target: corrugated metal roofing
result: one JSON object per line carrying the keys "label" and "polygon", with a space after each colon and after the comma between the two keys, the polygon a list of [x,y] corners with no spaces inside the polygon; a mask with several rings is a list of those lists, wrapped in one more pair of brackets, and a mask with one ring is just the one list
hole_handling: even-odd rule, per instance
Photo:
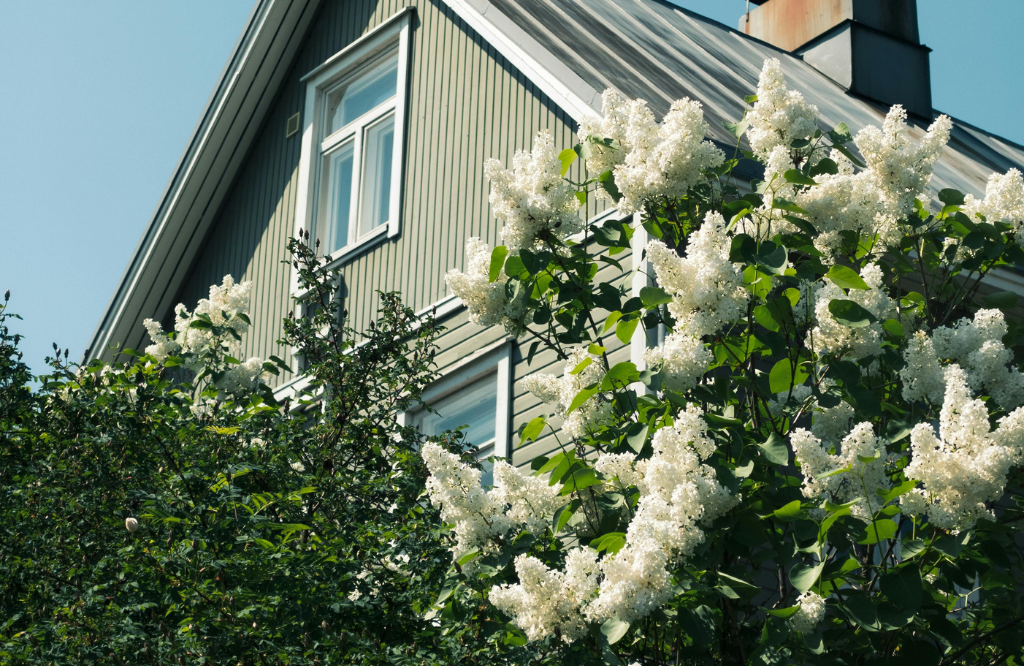
{"label": "corrugated metal roofing", "polygon": [[[817,106],[826,129],[844,121],[855,131],[868,124],[880,124],[888,108],[855,96],[799,58],[717,22],[659,0],[490,0],[485,17],[492,20],[497,9],[596,92],[612,87],[631,97],[646,99],[658,115],[666,113],[672,100],[686,96],[703,102],[713,138],[724,143],[735,143],[721,122],[738,120],[743,114],[743,97],[753,93],[765,58],[779,58],[791,89],[800,90],[808,101]],[[957,121],[947,152],[936,168],[933,188],[953,187],[980,195],[990,174],[1024,166],[1024,147]],[[918,139],[932,119],[911,118]],[[577,80],[574,92],[584,99],[594,99],[579,88]]]}

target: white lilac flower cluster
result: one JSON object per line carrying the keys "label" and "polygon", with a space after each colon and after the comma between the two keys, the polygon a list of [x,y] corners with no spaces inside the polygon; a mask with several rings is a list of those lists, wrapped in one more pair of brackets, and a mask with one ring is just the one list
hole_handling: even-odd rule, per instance
{"label": "white lilac flower cluster", "polygon": [[[765,237],[788,228],[781,220],[782,211],[772,209],[772,202],[777,196],[791,199],[808,214],[808,221],[820,232],[813,242],[828,263],[840,243],[842,230],[870,236],[877,235],[883,248],[898,243],[902,235],[901,221],[912,212],[913,202],[924,193],[931,179],[934,165],[948,141],[952,123],[948,117],[942,115],[934,121],[919,144],[912,141],[905,111],[899,104],[890,109],[882,127],[867,126],[858,133],[853,142],[864,157],[865,169],[855,174],[852,162],[835,149],[829,156],[838,166],[836,174],[822,173],[815,177],[817,185],[799,190],[781,178],[786,171],[795,167],[791,150],[793,141],[810,138],[817,130],[817,109],[805,101],[800,93],[788,90],[779,61],[772,59],[765,62],[758,84],[758,99],[746,116],[748,122],[747,137],[754,154],[766,164],[765,180],[770,183],[764,194],[764,204],[758,213],[768,218],[774,228]],[[1017,225],[1024,221],[1017,192],[1024,193],[1010,173],[1004,179],[992,181],[988,207],[979,203],[971,211],[998,210],[998,217],[1013,219],[1016,211]],[[747,233],[758,224],[758,220],[745,220],[742,227]],[[816,151],[810,158],[813,164],[822,158]]]}
{"label": "white lilac flower cluster", "polygon": [[[180,355],[184,367],[193,372],[201,370],[207,354],[213,352],[218,356],[238,356],[240,348],[238,340],[233,336],[218,335],[210,328],[194,328],[190,325],[198,319],[200,315],[207,317],[213,326],[232,329],[239,337],[249,329],[247,321],[251,291],[251,282],[236,284],[232,276],[226,275],[220,285],[210,286],[209,298],[200,300],[191,314],[183,304],[178,304],[175,310],[175,334],[173,340],[153,319],[145,319],[144,325],[152,341],[145,351],[159,363],[174,355]],[[231,364],[216,383],[217,388],[234,395],[239,395],[252,391],[264,374],[263,361],[257,356],[237,364]],[[208,413],[205,407],[198,407],[194,410],[198,414]]]}
{"label": "white lilac flower cluster", "polygon": [[802,634],[812,634],[817,627],[825,617],[826,609],[825,599],[813,592],[807,592],[800,595],[797,600],[798,611],[788,618],[791,629]]}
{"label": "white lilac flower cluster", "polygon": [[558,494],[558,488],[537,477],[525,476],[505,461],[497,461],[493,468],[494,487],[489,493],[480,485],[482,471],[465,463],[456,455],[445,450],[436,443],[428,442],[423,447],[421,453],[430,473],[426,486],[432,503],[442,506],[441,516],[444,521],[453,525],[457,541],[454,551],[456,559],[470,550],[479,549],[485,553],[494,552],[495,540],[516,527],[525,527],[536,534],[542,534],[554,512],[563,501]]}
{"label": "white lilac flower cluster", "polygon": [[520,150],[515,153],[512,170],[506,170],[497,159],[490,159],[485,162],[485,174],[491,185],[489,200],[494,216],[505,223],[501,233],[503,241],[511,254],[516,255],[522,249],[534,249],[538,242],[538,235],[547,230],[559,238],[565,238],[582,230],[583,225],[577,214],[580,204],[573,188],[561,175],[561,163],[550,132],[543,130],[536,135],[532,151]]}
{"label": "white lilac flower cluster", "polygon": [[748,122],[747,137],[752,150],[758,158],[766,162],[776,146],[788,151],[794,141],[811,137],[817,129],[818,109],[806,102],[801,93],[788,90],[779,59],[769,59],[764,62],[757,88],[757,100],[746,116]]}
{"label": "white lilac flower cluster", "polygon": [[[883,322],[898,315],[895,303],[884,290],[884,276],[878,264],[868,264],[859,273],[869,289],[850,289],[848,295],[843,289],[826,279],[819,280],[809,291],[811,308],[807,307],[804,294],[793,310],[799,316],[810,313],[812,326],[807,335],[806,345],[818,355],[830,354],[858,360],[879,354],[884,337]],[[862,327],[853,327],[840,324],[829,309],[832,300],[850,300],[861,306],[878,320]]]}
{"label": "white lilac flower cluster", "polygon": [[1013,353],[1003,345],[1002,340],[1008,330],[1003,313],[997,309],[983,309],[976,312],[973,319],[963,318],[951,327],[938,327],[929,335],[917,331],[904,354],[906,365],[900,374],[903,385],[903,397],[909,401],[924,400],[934,405],[940,405],[948,387],[948,378],[944,377],[941,361],[946,360],[959,365],[966,373],[971,391],[986,392],[1004,409],[1011,410],[1024,404],[1024,375],[1013,365]]}
{"label": "white lilac flower cluster", "polygon": [[968,193],[962,210],[971,217],[983,216],[988,223],[1004,223],[1012,226],[1015,234],[1017,243],[1024,248],[1024,234],[1020,233],[1021,226],[1024,226],[1024,178],[1019,170],[1013,168],[1003,175],[992,174],[988,182],[984,199],[978,199]]}
{"label": "white lilac flower cluster", "polygon": [[604,395],[599,393],[591,397],[569,415],[567,412],[573,401],[582,389],[601,380],[605,372],[605,368],[600,358],[582,347],[574,350],[565,363],[563,375],[559,377],[549,374],[537,373],[529,375],[523,380],[524,388],[542,401],[555,409],[557,415],[564,419],[562,428],[570,437],[577,438],[583,437],[588,431],[596,428],[605,423],[611,416],[611,404]]}
{"label": "white lilac flower cluster", "polygon": [[[618,204],[619,213],[626,214],[642,209],[645,203],[664,197],[682,197],[701,180],[704,171],[716,168],[724,162],[725,154],[706,138],[708,126],[700,103],[686,98],[674,102],[660,124],[656,122],[654,115],[644,100],[627,100],[610,89],[603,96],[603,118],[590,117],[581,122],[579,132],[581,140],[590,141],[591,155],[586,162],[588,170],[599,174],[609,170],[614,172],[615,182],[622,196]],[[613,139],[615,144],[607,146],[591,139]]]}
{"label": "white lilac flower cluster", "polygon": [[[644,114],[646,106],[642,100],[629,101],[613,89],[607,89],[602,95],[602,116],[587,115],[580,121],[577,133],[582,144],[588,144],[590,153],[586,160],[586,166],[589,171],[598,175],[608,171],[612,171],[625,160],[625,155],[632,151],[632,144],[628,137],[628,128],[632,125],[631,120]],[[604,190],[599,190],[599,195],[608,197]],[[611,140],[613,145],[606,145],[606,140]]]}
{"label": "white lilac flower cluster", "polygon": [[971,529],[978,519],[994,517],[984,503],[998,499],[1003,493],[1008,472],[1024,459],[1024,406],[999,419],[999,426],[993,431],[990,425],[988,409],[982,400],[972,399],[966,372],[955,363],[945,369],[946,393],[940,414],[938,435],[930,423],[919,423],[911,432],[911,462],[904,470],[908,478],[919,481],[924,484],[902,498],[902,509],[906,514],[926,516],[935,527],[956,531]]}
{"label": "white lilac flower cluster", "polygon": [[445,277],[446,282],[453,293],[461,299],[468,309],[471,321],[475,324],[482,326],[501,324],[511,333],[517,332],[525,312],[525,299],[517,298],[510,301],[506,294],[507,277],[502,269],[494,282],[489,282],[489,272],[492,249],[478,237],[472,237],[467,240],[466,249],[466,274],[454,268],[449,270]]}
{"label": "white lilac flower cluster", "polygon": [[736,505],[737,499],[717,481],[714,469],[701,461],[712,455],[716,447],[708,435],[702,412],[695,404],[678,413],[673,424],[660,429],[651,441],[655,452],[649,460],[627,460],[619,456],[602,455],[596,466],[630,478],[628,483],[639,486],[640,498],[635,515],[628,528],[622,549],[598,562],[594,550],[578,547],[568,551],[564,573],[550,569],[534,557],[522,555],[515,561],[520,583],[493,587],[489,596],[498,608],[510,615],[531,641],[551,634],[557,628],[567,643],[583,635],[584,621],[602,622],[614,616],[628,622],[644,617],[665,602],[674,592],[669,566],[680,557],[687,558],[704,539],[704,527]]}
{"label": "white lilac flower cluster", "polygon": [[[795,429],[789,438],[804,478],[802,493],[809,498],[825,497],[838,503],[857,502],[850,510],[858,517],[869,518],[883,506],[877,491],[891,488],[885,472],[884,443],[876,437],[871,422],[858,423],[839,443],[823,441],[812,432],[802,428]],[[829,448],[834,448],[837,453],[830,453]],[[835,415],[842,419],[843,413]]]}
{"label": "white lilac flower cluster", "polygon": [[744,315],[750,292],[744,286],[741,265],[730,261],[731,238],[726,231],[726,223],[721,214],[714,212],[707,215],[701,227],[690,236],[685,256],[681,257],[658,240],[648,243],[646,252],[655,270],[659,284],[674,298],[667,308],[677,322],[674,330],[666,339],[664,345],[645,352],[648,364],[661,368],[666,386],[675,390],[685,390],[693,387],[706,370],[711,360],[710,352],[705,349],[702,338],[715,332],[725,324],[735,321]]}
{"label": "white lilac flower cluster", "polygon": [[534,556],[520,554],[514,561],[519,583],[491,587],[489,598],[496,608],[510,616],[515,624],[522,629],[530,641],[540,640],[558,630],[563,640],[569,644],[586,634],[586,624],[580,609],[597,591],[600,572],[596,551],[589,548],[574,548],[567,553],[564,573],[549,568]]}

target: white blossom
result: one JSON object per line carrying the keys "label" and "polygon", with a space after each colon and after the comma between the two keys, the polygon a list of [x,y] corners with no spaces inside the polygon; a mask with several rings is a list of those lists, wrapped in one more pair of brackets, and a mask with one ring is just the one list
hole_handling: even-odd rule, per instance
{"label": "white blossom", "polygon": [[586,626],[579,608],[593,592],[596,587],[597,568],[595,550],[576,548],[569,551],[565,573],[550,569],[534,556],[525,554],[517,556],[514,562],[519,584],[495,586],[490,589],[489,598],[496,608],[511,616],[515,624],[523,630],[529,641],[539,640],[554,632],[556,627],[565,642],[570,643],[584,636],[586,632]]}
{"label": "white blossom", "polygon": [[804,428],[793,430],[790,440],[799,465],[805,477],[802,489],[804,496],[810,498],[825,496],[838,503],[857,502],[852,509],[854,515],[869,518],[883,506],[876,490],[888,490],[890,486],[885,473],[884,443],[876,437],[871,422],[862,422],[854,427],[836,447],[836,453],[829,453],[829,445]]}
{"label": "white blossom", "polygon": [[125,520],[125,526],[128,532],[133,533],[139,529],[139,523],[137,519],[133,517],[130,517]]}
{"label": "white blossom", "polygon": [[[525,389],[555,409],[557,414],[564,419],[562,428],[570,437],[577,438],[584,437],[588,431],[599,427],[607,422],[611,415],[611,405],[602,393],[592,396],[570,414],[566,413],[580,390],[603,379],[605,368],[600,358],[582,347],[574,350],[566,361],[562,378],[540,373],[529,375],[523,380]],[[587,363],[578,373],[571,373],[583,363]]]}
{"label": "white blossom", "polygon": [[515,524],[523,525],[536,536],[543,535],[557,509],[565,504],[565,499],[559,495],[559,488],[548,484],[546,480],[539,477],[525,475],[517,468],[502,460],[494,463],[493,471],[494,487],[490,494],[496,505],[504,507],[506,517]]}
{"label": "white blossom", "polygon": [[627,529],[625,545],[621,550],[600,562],[603,576],[597,598],[585,609],[590,621],[601,622],[614,615],[627,622],[644,617],[672,596],[672,583],[668,568],[675,559],[688,557],[705,537],[700,524],[707,525],[733,507],[738,500],[718,482],[713,468],[701,463],[701,458],[714,452],[714,445],[707,435],[701,412],[695,405],[677,413],[674,426],[660,429],[652,439],[653,457],[634,464],[642,476],[638,484],[641,495],[635,514]]}
{"label": "white blossom", "polygon": [[427,442],[420,451],[430,473],[426,485],[432,504],[441,506],[441,519],[453,526],[457,542],[454,555],[456,559],[470,550],[479,549],[484,553],[493,552],[495,547],[492,539],[504,535],[512,526],[512,521],[505,515],[497,498],[493,493],[487,493],[480,484],[481,471],[462,462],[458,456],[447,451],[434,442]]}
{"label": "white blossom", "polygon": [[707,370],[714,357],[699,338],[684,332],[677,331],[667,335],[661,346],[649,348],[644,351],[644,360],[648,366],[660,369],[663,385],[666,389],[682,392],[695,387]]}
{"label": "white blossom", "polygon": [[926,515],[930,523],[940,528],[956,531],[971,529],[978,519],[994,517],[985,504],[999,498],[1004,491],[1007,475],[1012,466],[1020,463],[1024,433],[1024,406],[1001,419],[994,433],[990,427],[988,409],[982,400],[972,399],[966,373],[959,365],[953,364],[945,369],[946,393],[940,415],[938,435],[930,423],[918,423],[911,433],[911,463],[904,469],[907,477],[921,482],[923,486],[902,497],[903,512],[913,515]]}
{"label": "white blossom", "polygon": [[914,201],[924,193],[931,180],[934,165],[941,155],[948,140],[952,125],[950,118],[942,114],[931,125],[922,141],[915,145],[911,139],[905,111],[900,105],[895,105],[889,111],[882,127],[867,126],[858,133],[854,140],[864,159],[867,176],[879,192],[884,212],[881,220],[876,220],[877,230],[886,246],[898,243],[903,233],[900,221],[912,212]]}
{"label": "white blossom", "polygon": [[485,174],[492,186],[489,199],[495,218],[505,221],[501,237],[512,255],[523,249],[533,249],[537,244],[539,235],[546,230],[559,238],[565,238],[581,230],[583,226],[577,212],[580,204],[571,185],[561,177],[561,163],[550,133],[545,129],[536,135],[532,152],[523,150],[515,152],[512,170],[505,170],[498,160],[490,159],[485,164]]}
{"label": "white blossom", "polygon": [[788,90],[779,59],[765,59],[757,87],[757,100],[745,118],[750,122],[746,134],[752,150],[760,159],[765,160],[775,147],[781,146],[788,150],[794,141],[809,138],[817,129],[818,109],[813,105],[807,104],[801,93]]}
{"label": "white blossom", "polygon": [[677,323],[675,328],[697,337],[712,334],[724,325],[744,316],[749,293],[743,284],[742,265],[730,261],[731,238],[726,231],[726,222],[719,212],[707,213],[702,226],[690,236],[684,257],[680,257],[661,241],[651,241],[647,247],[647,254],[655,270],[659,284],[674,298],[667,307]]}
{"label": "white blossom", "polygon": [[975,391],[985,391],[1005,409],[1013,409],[1024,404],[1024,375],[1015,367],[1008,367],[1013,361],[1013,353],[1003,345],[1002,340],[1008,330],[1003,313],[997,309],[981,309],[976,312],[973,319],[963,318],[950,327],[939,327],[932,331],[931,342],[939,360],[945,359],[958,364],[966,371],[970,388]]}
{"label": "white blossom", "polygon": [[145,348],[145,353],[155,358],[158,363],[161,363],[171,356],[177,353],[181,346],[169,337],[163,330],[159,323],[151,319],[147,318],[143,323],[153,343]]}
{"label": "white blossom", "polygon": [[623,163],[616,166],[614,170],[616,184],[622,196],[619,202],[619,212],[625,214],[642,209],[645,203],[663,197],[682,197],[702,179],[704,170],[718,168],[724,161],[724,153],[705,138],[708,128],[700,102],[685,98],[673,102],[661,125],[657,125],[645,102],[637,101],[630,104],[626,130],[626,143],[630,146]]}
{"label": "white blossom", "polygon": [[905,366],[899,373],[903,384],[902,397],[909,402],[924,400],[934,405],[941,404],[945,390],[945,379],[934,345],[930,337],[924,331],[917,331],[910,340],[904,354]]}
{"label": "white blossom", "polygon": [[[613,170],[625,160],[625,156],[632,148],[632,144],[627,137],[630,125],[632,107],[637,104],[626,99],[614,89],[608,88],[602,95],[602,116],[586,115],[580,122],[577,133],[582,144],[589,144],[590,155],[586,160],[587,170],[596,175]],[[606,145],[603,140],[611,140],[613,145]],[[603,189],[598,189],[599,193],[607,197]]]}
{"label": "white blossom", "polygon": [[797,600],[798,611],[790,617],[788,621],[792,630],[804,634],[812,634],[825,616],[826,608],[825,599],[813,592],[808,591],[800,595]]}
{"label": "white blossom", "polygon": [[481,326],[489,326],[501,323],[507,326],[517,326],[510,316],[510,305],[505,290],[507,279],[503,268],[494,283],[489,281],[489,274],[492,251],[490,247],[478,237],[470,237],[466,244],[466,274],[454,268],[449,270],[445,277],[446,282],[453,293],[461,299],[468,309],[471,322]]}
{"label": "white blossom", "polygon": [[[896,307],[883,288],[883,275],[878,264],[869,264],[862,269],[860,275],[870,289],[850,289],[848,294],[829,280],[820,280],[810,293],[813,298],[813,326],[807,335],[807,345],[819,355],[830,354],[849,357],[856,360],[879,354],[884,337],[883,322],[897,315]],[[840,324],[831,313],[829,306],[833,300],[849,300],[855,302],[873,315],[878,320],[866,326],[856,328]],[[795,310],[803,310],[799,302]]]}
{"label": "white blossom", "polygon": [[969,193],[965,198],[965,203],[962,208],[971,217],[983,216],[988,223],[1005,223],[1013,227],[1017,243],[1024,247],[1024,234],[1019,233],[1024,221],[1024,178],[1018,169],[1012,168],[1004,175],[992,174],[987,184],[985,198],[980,200]]}

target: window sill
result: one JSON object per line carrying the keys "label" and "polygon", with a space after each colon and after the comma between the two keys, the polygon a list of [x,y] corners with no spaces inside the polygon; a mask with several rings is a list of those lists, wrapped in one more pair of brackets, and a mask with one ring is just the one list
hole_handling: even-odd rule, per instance
{"label": "window sill", "polygon": [[[383,224],[364,236],[355,243],[330,254],[332,260],[319,270],[328,272],[342,267],[367,252],[375,248],[389,238],[389,224]],[[293,291],[293,298],[302,298],[308,295],[308,291]]]}

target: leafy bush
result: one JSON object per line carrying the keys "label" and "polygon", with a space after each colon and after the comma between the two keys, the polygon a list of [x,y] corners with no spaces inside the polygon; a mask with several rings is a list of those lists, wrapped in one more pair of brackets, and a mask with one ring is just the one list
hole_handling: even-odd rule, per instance
{"label": "leafy bush", "polygon": [[[6,324],[12,316],[5,300],[0,315],[0,663],[410,664],[491,663],[502,655],[469,639],[480,626],[471,620],[445,632],[425,617],[450,566],[437,512],[421,500],[426,473],[418,452],[423,437],[396,421],[398,412],[417,406],[423,387],[431,381],[437,326],[431,318],[417,319],[394,294],[381,294],[377,319],[363,337],[345,326],[338,310],[334,278],[304,242],[291,244],[306,298],[300,303],[307,316],[287,320],[285,341],[301,354],[305,367],[290,399],[278,403],[262,379],[282,371],[283,361],[238,361],[238,341],[248,327],[248,287],[227,279],[191,313],[178,309],[176,332],[167,334],[147,321],[155,343],[144,352],[120,349],[115,362],[76,367],[57,349],[38,392],[29,391],[30,376]],[[457,432],[435,442],[453,455],[471,457]]]}

